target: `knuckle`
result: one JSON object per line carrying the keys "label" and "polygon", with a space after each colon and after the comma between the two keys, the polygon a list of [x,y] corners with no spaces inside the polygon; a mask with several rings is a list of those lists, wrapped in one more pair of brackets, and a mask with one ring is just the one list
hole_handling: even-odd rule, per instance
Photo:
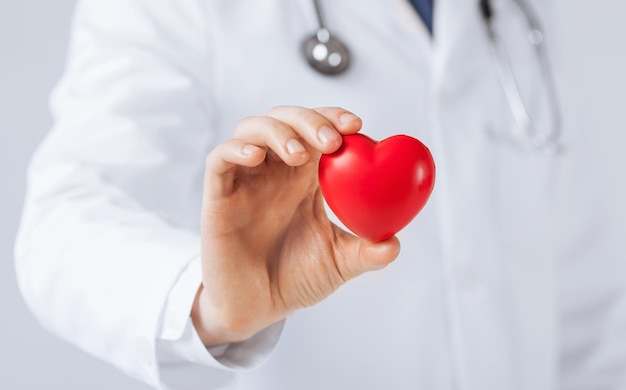
{"label": "knuckle", "polygon": [[212,173],[218,170],[218,159],[215,154],[210,154],[206,157],[205,162],[205,169],[206,173]]}
{"label": "knuckle", "polygon": [[269,109],[266,115],[271,116],[277,116],[287,111],[299,108],[300,107],[289,105],[279,105],[273,107]]}
{"label": "knuckle", "polygon": [[205,160],[205,167],[211,167],[214,163],[217,155],[221,154],[220,153],[219,149],[223,146],[219,145],[216,147],[210,152],[206,155]]}
{"label": "knuckle", "polygon": [[240,136],[245,134],[249,132],[249,130],[247,129],[254,128],[256,123],[256,122],[260,121],[261,117],[255,116],[249,116],[240,120],[235,127],[234,133],[236,136]]}
{"label": "knuckle", "polygon": [[315,111],[321,115],[328,117],[337,115],[337,116],[342,114],[343,113],[348,111],[340,107],[334,106],[330,106],[332,107],[324,106],[326,107],[321,107],[315,108]]}
{"label": "knuckle", "polygon": [[209,167],[214,165],[217,161],[222,159],[235,144],[238,143],[236,140],[232,139],[227,141],[216,146],[212,151],[208,153],[205,159],[205,167]]}
{"label": "knuckle", "polygon": [[271,117],[265,116],[254,116],[252,117],[248,117],[239,122],[234,133],[235,138],[250,142],[259,141],[263,139],[267,139],[267,134],[270,133],[275,132],[281,127],[281,123],[277,120]]}

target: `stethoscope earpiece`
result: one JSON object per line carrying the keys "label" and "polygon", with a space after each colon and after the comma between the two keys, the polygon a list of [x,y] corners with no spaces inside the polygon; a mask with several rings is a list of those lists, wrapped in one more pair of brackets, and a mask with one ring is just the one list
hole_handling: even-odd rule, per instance
{"label": "stethoscope earpiece", "polygon": [[328,75],[335,75],[340,74],[346,71],[350,63],[350,54],[345,44],[333,36],[326,27],[323,19],[321,10],[318,1],[314,0],[314,5],[319,27],[315,34],[314,34],[303,41],[302,48],[304,55],[311,67],[321,74]]}

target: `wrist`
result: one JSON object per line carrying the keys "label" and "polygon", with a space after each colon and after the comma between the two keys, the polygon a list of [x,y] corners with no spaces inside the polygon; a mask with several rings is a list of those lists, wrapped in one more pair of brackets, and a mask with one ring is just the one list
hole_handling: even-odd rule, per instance
{"label": "wrist", "polygon": [[195,297],[191,313],[191,317],[194,328],[205,346],[209,348],[220,345],[245,341],[253,336],[258,332],[251,330],[240,321],[231,320],[219,321],[219,316],[215,316],[216,312],[211,309],[212,305],[205,289],[201,285]]}

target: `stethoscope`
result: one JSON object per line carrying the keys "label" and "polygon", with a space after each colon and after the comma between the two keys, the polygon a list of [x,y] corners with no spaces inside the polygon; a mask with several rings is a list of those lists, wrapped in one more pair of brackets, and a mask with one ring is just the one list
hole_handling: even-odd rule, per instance
{"label": "stethoscope", "polygon": [[312,0],[314,7],[318,23],[318,28],[315,33],[304,41],[302,46],[303,52],[309,64],[318,72],[324,75],[337,75],[343,73],[348,69],[350,62],[350,54],[347,46],[335,37],[331,35],[324,21],[319,0]]}
{"label": "stethoscope", "polygon": [[[528,146],[535,150],[554,153],[562,150],[560,141],[561,135],[561,116],[557,92],[554,78],[545,46],[544,31],[538,18],[526,0],[512,0],[517,6],[525,17],[527,25],[527,40],[534,50],[542,75],[542,85],[545,90],[549,111],[552,117],[550,126],[544,129],[537,126],[530,112],[522,93],[504,44],[500,38],[494,26],[494,12],[492,0],[479,0],[480,12],[484,21],[489,41],[489,48],[497,74],[509,107],[517,126],[509,138],[518,145]],[[351,55],[348,46],[331,34],[325,23],[319,0],[312,0],[318,23],[318,28],[315,33],[306,39],[302,45],[304,56],[311,67],[321,74],[329,76],[342,74],[349,69]],[[500,133],[490,133],[497,139],[502,138]]]}

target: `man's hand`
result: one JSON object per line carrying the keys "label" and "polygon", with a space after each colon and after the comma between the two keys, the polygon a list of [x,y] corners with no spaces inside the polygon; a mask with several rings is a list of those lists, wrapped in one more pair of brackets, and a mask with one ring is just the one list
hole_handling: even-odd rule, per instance
{"label": "man's hand", "polygon": [[296,309],[313,305],[328,296],[348,280],[368,271],[382,268],[395,259],[399,252],[399,242],[395,237],[381,243],[372,243],[349,234],[330,222],[327,217],[317,179],[318,162],[322,153],[332,153],[341,146],[341,134],[357,133],[361,127],[361,119],[341,108],[323,108],[314,110],[298,107],[276,107],[265,116],[248,118],[240,122],[232,139],[218,146],[207,156],[202,213],[202,249],[203,285],[198,293],[192,312],[193,323],[206,346],[242,341],[283,318]]}

